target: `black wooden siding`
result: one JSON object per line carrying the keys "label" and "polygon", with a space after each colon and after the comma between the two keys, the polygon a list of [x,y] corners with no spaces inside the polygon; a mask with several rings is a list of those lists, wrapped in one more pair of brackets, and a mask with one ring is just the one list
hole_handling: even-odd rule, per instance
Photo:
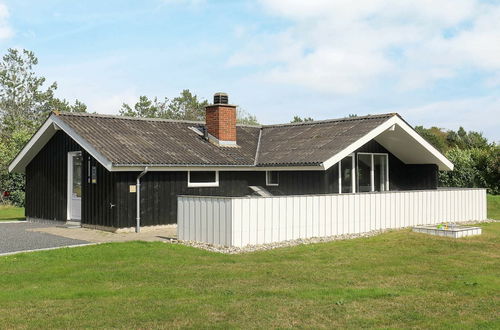
{"label": "black wooden siding", "polygon": [[[135,185],[138,172],[109,172],[64,133],[59,130],[26,168],[26,213],[27,217],[66,221],[67,181],[67,153],[71,151],[82,151],[83,161],[82,172],[82,223],[117,228],[134,227],[136,219],[136,194],[129,192],[129,185]],[[187,188],[187,171],[180,172],[149,172],[142,178],[141,195],[141,225],[146,226],[176,223],[177,215],[177,195],[244,196],[250,194],[249,185],[265,186],[265,171],[223,171],[219,173],[219,187],[205,187]],[[437,189],[437,165],[406,165],[376,142],[371,141],[355,152],[377,152],[389,154],[390,190]],[[338,193],[338,168],[336,164],[326,171],[279,171],[279,186],[266,187],[271,193],[278,195]],[[89,183],[89,160],[91,166],[97,166],[97,184]]]}
{"label": "black wooden siding", "polygon": [[434,164],[424,164],[408,165],[404,163],[392,154],[386,149],[374,140],[372,140],[357,150],[356,153],[360,152],[383,153],[387,153],[389,156],[389,189],[398,191],[402,190],[437,189],[438,183],[438,166]]}
{"label": "black wooden siding", "polygon": [[61,221],[66,221],[67,215],[67,154],[71,151],[81,151],[81,147],[77,144],[65,134],[59,130],[26,167],[26,199],[25,212],[27,217]]}
{"label": "black wooden siding", "polygon": [[[115,173],[110,173],[97,162],[74,141],[62,131],[58,131],[26,167],[26,203],[25,212],[27,217],[50,220],[67,221],[67,180],[68,152],[81,151],[83,159],[82,174],[82,223],[104,226],[117,227],[115,210],[109,206],[114,201],[116,192]],[[88,183],[88,162],[89,158],[92,166],[96,166],[98,180],[97,184]]]}
{"label": "black wooden siding", "polygon": [[[221,171],[219,174],[219,187],[187,187],[187,172],[178,172],[170,171],[168,172],[148,172],[141,180],[141,225],[148,226],[166,224],[174,224],[177,220],[177,195],[186,195],[225,196],[243,196],[251,194],[249,187],[251,185],[265,185],[265,172],[245,171],[238,172],[232,171]],[[135,185],[138,172],[120,172],[115,174],[117,175],[117,207],[119,227],[131,227],[135,226],[136,220],[136,194],[129,192],[129,185]]]}
{"label": "black wooden siding", "polygon": [[[116,186],[116,172],[110,172],[87,153],[82,152],[83,159],[82,192],[82,223],[93,225],[109,227],[118,227],[117,217],[116,200],[117,191]],[[90,182],[89,169],[89,164],[91,168],[95,165],[97,172],[97,183],[94,184]]]}

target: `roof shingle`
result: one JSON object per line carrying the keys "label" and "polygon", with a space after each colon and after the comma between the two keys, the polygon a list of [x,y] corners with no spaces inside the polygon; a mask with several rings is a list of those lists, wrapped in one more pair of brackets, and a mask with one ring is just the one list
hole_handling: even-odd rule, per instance
{"label": "roof shingle", "polygon": [[59,118],[100,153],[115,165],[182,166],[188,165],[265,166],[299,166],[318,165],[330,158],[396,114],[388,114],[291,124],[259,126],[237,126],[237,147],[222,147],[214,145],[195,132],[191,127],[202,127],[204,122],[194,122],[122,117],[118,116],[72,113],[59,113]]}

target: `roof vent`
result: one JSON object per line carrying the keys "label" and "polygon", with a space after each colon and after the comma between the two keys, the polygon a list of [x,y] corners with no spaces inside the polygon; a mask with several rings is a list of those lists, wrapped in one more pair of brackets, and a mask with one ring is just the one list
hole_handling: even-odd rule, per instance
{"label": "roof vent", "polygon": [[228,94],[220,92],[214,94],[214,104],[228,104]]}

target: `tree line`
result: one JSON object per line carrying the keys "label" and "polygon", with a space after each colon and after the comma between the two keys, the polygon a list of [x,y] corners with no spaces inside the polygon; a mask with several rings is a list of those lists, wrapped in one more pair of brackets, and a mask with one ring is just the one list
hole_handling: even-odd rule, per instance
{"label": "tree line", "polygon": [[454,170],[449,172],[441,171],[439,175],[439,185],[445,187],[474,187],[487,188],[489,193],[494,194],[500,194],[500,145],[496,142],[491,142],[486,139],[481,132],[467,131],[461,126],[457,131],[443,129],[436,127],[425,128],[422,126],[416,126],[415,130],[431,144],[448,158],[454,165]]}
{"label": "tree line", "polygon": [[[32,51],[26,50],[8,49],[0,63],[0,203],[12,203],[20,206],[24,206],[24,174],[8,174],[8,166],[22,148],[54,110],[65,112],[88,112],[87,106],[77,99],[72,103],[54,96],[58,86],[56,82],[48,83],[45,77],[37,75],[34,69],[39,61]],[[445,154],[455,165],[455,171],[440,173],[440,184],[444,186],[471,187],[487,187],[491,193],[500,194],[500,156],[498,144],[489,142],[479,132],[467,132],[461,127],[457,132],[444,130],[436,127],[426,128],[417,125],[416,130],[433,145]],[[118,110],[120,115],[147,118],[160,118],[182,120],[204,120],[205,108],[209,101],[200,98],[186,89],[173,99],[142,96],[132,105],[125,103]],[[237,112],[237,121],[241,124],[258,125],[257,117],[238,107]],[[314,120],[310,117],[304,118],[295,116],[291,122],[302,122]]]}
{"label": "tree line", "polygon": [[[36,74],[35,68],[38,63],[38,59],[32,51],[26,50],[8,49],[0,64],[0,203],[11,203],[20,206],[24,206],[24,196],[25,178],[23,174],[14,174],[8,173],[8,167],[10,163],[48,117],[52,111],[71,112],[88,112],[87,106],[82,102],[76,99],[71,105],[67,100],[58,98],[54,95],[58,87],[56,82],[48,83],[45,77]],[[167,98],[160,99],[156,97],[150,99],[146,96],[140,96],[137,102],[132,105],[125,103],[118,110],[120,115],[125,116],[149,118],[160,118],[182,120],[204,120],[205,106],[209,104],[207,100],[200,99],[186,88],[176,97],[171,99]],[[241,124],[258,125],[257,117],[237,106],[237,121]]]}

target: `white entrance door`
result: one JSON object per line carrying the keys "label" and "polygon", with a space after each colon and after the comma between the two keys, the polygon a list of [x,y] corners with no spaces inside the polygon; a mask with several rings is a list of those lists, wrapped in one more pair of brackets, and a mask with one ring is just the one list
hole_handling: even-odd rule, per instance
{"label": "white entrance door", "polygon": [[81,152],[69,152],[68,155],[68,213],[67,220],[80,221],[81,219],[81,208],[82,186],[82,157]]}

